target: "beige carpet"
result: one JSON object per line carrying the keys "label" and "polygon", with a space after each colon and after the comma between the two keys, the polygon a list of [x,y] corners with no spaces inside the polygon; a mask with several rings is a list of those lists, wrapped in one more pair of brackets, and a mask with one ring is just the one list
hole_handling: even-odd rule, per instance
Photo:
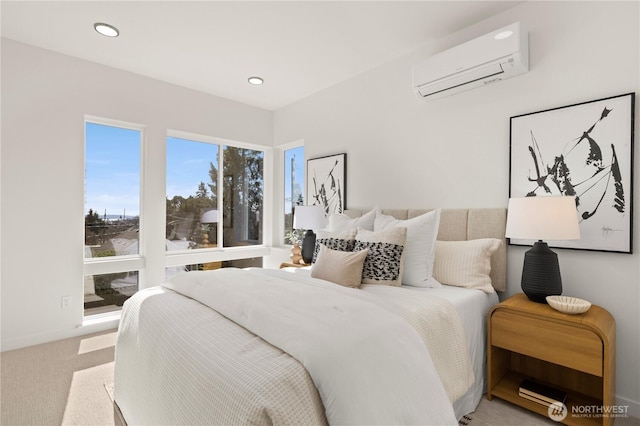
{"label": "beige carpet", "polygon": [[[114,415],[112,403],[114,346],[116,338],[116,330],[54,342],[13,351],[2,352],[0,360],[1,377],[0,388],[1,405],[0,426],[55,425],[114,426]],[[475,412],[464,417],[459,424],[465,426],[553,425],[557,423],[495,398],[491,402],[483,398]],[[615,421],[616,426],[640,425],[640,419],[622,418]]]}
{"label": "beige carpet", "polygon": [[69,339],[1,353],[0,395],[1,405],[0,424],[4,426],[41,425],[69,425],[113,425],[113,406],[104,385],[106,381],[113,381],[113,366],[116,331],[106,332]]}

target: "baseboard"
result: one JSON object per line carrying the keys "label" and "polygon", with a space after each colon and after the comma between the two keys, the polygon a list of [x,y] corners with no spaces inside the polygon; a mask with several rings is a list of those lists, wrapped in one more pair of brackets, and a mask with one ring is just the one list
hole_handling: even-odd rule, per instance
{"label": "baseboard", "polygon": [[55,341],[64,339],[71,338],[118,328],[120,316],[117,315],[103,321],[87,322],[80,326],[69,329],[49,331],[47,332],[30,334],[19,338],[2,341],[1,352],[8,351]]}
{"label": "baseboard", "polygon": [[631,417],[640,418],[640,402],[631,400],[620,396],[616,395],[616,405],[624,407],[628,407],[626,410],[626,414]]}
{"label": "baseboard", "polygon": [[127,424],[118,406],[114,400],[113,404],[114,412],[114,425],[117,426],[127,426]]}

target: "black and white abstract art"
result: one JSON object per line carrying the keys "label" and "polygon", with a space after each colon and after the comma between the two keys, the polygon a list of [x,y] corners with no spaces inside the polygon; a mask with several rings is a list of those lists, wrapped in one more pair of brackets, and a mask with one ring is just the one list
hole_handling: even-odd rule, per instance
{"label": "black and white abstract art", "polygon": [[326,215],[337,213],[342,213],[346,208],[346,153],[311,159],[307,161],[307,205],[319,205],[323,206]]}
{"label": "black and white abstract art", "polygon": [[[634,119],[635,93],[630,93],[608,98],[511,117],[510,124],[510,197],[562,195],[575,195],[580,227],[581,239],[572,241],[548,241],[550,246],[567,248],[632,253],[633,159]],[[510,243],[516,245],[530,245],[527,241],[512,239]]]}

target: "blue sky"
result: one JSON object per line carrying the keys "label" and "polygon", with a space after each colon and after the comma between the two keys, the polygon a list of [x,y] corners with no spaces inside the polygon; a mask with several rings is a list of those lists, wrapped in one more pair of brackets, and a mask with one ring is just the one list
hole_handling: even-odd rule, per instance
{"label": "blue sky", "polygon": [[90,208],[100,214],[115,215],[138,216],[140,208],[140,149],[141,131],[126,129],[91,123],[86,123],[85,172],[85,215]]}
{"label": "blue sky", "polygon": [[167,138],[167,183],[166,196],[170,199],[177,195],[182,196],[186,198],[191,195],[195,195],[200,182],[210,183],[209,171],[211,162],[217,169],[218,165],[218,145],[175,138],[170,138]]}
{"label": "blue sky", "polygon": [[[85,215],[91,207],[101,215],[121,215],[126,212],[127,217],[139,215],[140,205],[140,162],[141,132],[137,130],[127,129],[86,122]],[[167,141],[167,162],[166,166],[167,180],[166,197],[171,198],[176,195],[187,197],[195,194],[200,182],[209,183],[209,170],[211,161],[217,167],[219,145],[169,137]],[[285,151],[285,213],[291,210],[291,159],[295,158],[294,165],[295,178],[294,185],[294,196],[305,191],[304,147],[299,147]]]}
{"label": "blue sky", "polygon": [[[86,123],[85,215],[90,208],[101,214],[135,216],[140,214],[140,161],[141,131],[115,127],[92,123]],[[176,195],[187,197],[195,194],[201,181],[208,183],[210,162],[217,166],[218,145],[191,141],[175,138],[167,138],[167,196],[171,198]]]}
{"label": "blue sky", "polygon": [[304,147],[298,147],[285,151],[285,214],[291,212],[291,159],[294,158],[294,166],[293,166],[295,178],[293,192],[294,190],[294,196],[297,200],[297,194],[301,193],[304,197],[305,186]]}

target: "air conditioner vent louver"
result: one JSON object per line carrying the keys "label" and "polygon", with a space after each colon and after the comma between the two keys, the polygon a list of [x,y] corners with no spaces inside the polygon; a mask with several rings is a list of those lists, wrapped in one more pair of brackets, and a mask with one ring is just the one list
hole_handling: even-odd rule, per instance
{"label": "air conditioner vent louver", "polygon": [[493,64],[472,69],[460,72],[450,76],[441,78],[437,80],[425,84],[417,88],[420,95],[424,97],[432,95],[444,91],[449,90],[493,76],[499,75],[504,73],[504,71],[501,64]]}

